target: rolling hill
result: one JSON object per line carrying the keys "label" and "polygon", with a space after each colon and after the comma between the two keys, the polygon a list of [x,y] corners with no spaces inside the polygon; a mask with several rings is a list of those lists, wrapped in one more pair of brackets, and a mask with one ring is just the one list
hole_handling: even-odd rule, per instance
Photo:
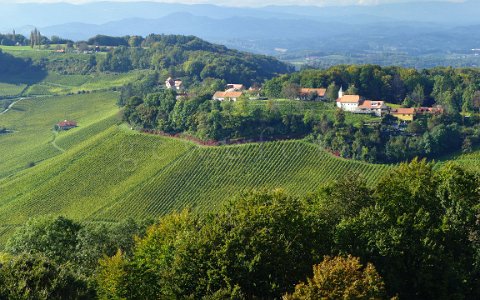
{"label": "rolling hill", "polygon": [[[0,123],[14,129],[14,133],[0,136],[1,149],[0,174],[0,240],[5,239],[14,228],[32,217],[48,214],[65,216],[84,221],[116,221],[130,217],[136,218],[157,217],[166,213],[188,207],[204,212],[212,210],[243,191],[256,188],[283,188],[291,193],[300,195],[313,191],[326,182],[339,178],[348,172],[358,172],[372,185],[390,166],[369,164],[337,158],[321,149],[316,145],[302,141],[280,141],[266,143],[216,147],[204,147],[182,140],[139,133],[117,123],[118,110],[114,105],[116,94],[111,92],[99,92],[90,94],[25,99],[14,105],[13,109],[0,117]],[[66,116],[79,122],[79,127],[56,135],[50,130],[54,123]]]}

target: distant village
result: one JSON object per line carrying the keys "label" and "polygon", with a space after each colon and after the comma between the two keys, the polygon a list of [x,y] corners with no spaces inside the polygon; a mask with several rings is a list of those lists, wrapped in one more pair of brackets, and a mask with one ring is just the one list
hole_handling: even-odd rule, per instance
{"label": "distant village", "polygon": [[[381,117],[389,114],[401,121],[413,121],[417,116],[424,115],[437,115],[441,114],[445,111],[441,106],[431,107],[421,107],[393,108],[387,105],[387,102],[378,100],[368,100],[360,95],[346,95],[342,87],[338,92],[338,97],[336,100],[336,106],[343,111],[358,114],[367,114]],[[227,84],[225,91],[216,91],[211,99],[219,101],[237,101],[248,92],[259,92],[259,89],[251,88],[247,90],[243,84]],[[300,88],[296,100],[307,100],[313,97],[316,101],[326,101],[327,88]],[[169,78],[165,82],[166,89],[175,89],[181,96],[185,95],[182,80]],[[256,99],[265,99],[258,96]]]}

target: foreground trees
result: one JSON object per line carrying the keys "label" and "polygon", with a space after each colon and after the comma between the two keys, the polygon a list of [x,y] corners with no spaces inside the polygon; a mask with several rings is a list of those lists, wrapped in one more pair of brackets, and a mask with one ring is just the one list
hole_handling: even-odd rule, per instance
{"label": "foreground trees", "polygon": [[382,299],[387,298],[383,281],[373,265],[369,264],[365,267],[362,266],[358,258],[349,257],[336,257],[332,258],[328,257],[321,263],[313,267],[313,277],[308,279],[308,283],[302,283],[296,286],[293,294],[284,296],[283,300],[305,300],[328,299]]}
{"label": "foreground trees", "polygon": [[[80,286],[86,284],[96,292],[95,297],[107,299],[268,299],[284,297],[288,299],[336,299],[340,298],[381,299],[397,296],[402,299],[472,299],[480,297],[480,223],[478,218],[480,207],[480,178],[450,163],[441,166],[415,160],[409,164],[403,164],[386,176],[373,189],[366,186],[361,178],[352,174],[336,182],[327,185],[305,198],[294,197],[281,190],[249,192],[207,216],[187,211],[172,214],[163,218],[134,243],[131,239],[116,244],[102,234],[102,230],[91,230],[84,227],[77,231],[75,247],[65,247],[71,239],[65,237],[47,242],[53,248],[34,246],[48,240],[49,234],[61,227],[68,229],[72,224],[65,219],[58,219],[31,234],[33,225],[43,223],[32,221],[12,238],[8,249],[20,258],[4,257],[0,272],[0,290],[12,289],[9,283],[18,280],[11,268],[21,268],[15,261],[27,255],[54,262],[61,272],[51,276],[69,284],[53,285],[63,292],[65,286]],[[72,252],[66,262],[59,259],[56,254],[58,249]],[[34,262],[29,269],[18,269],[33,277]],[[32,284],[31,291],[36,293],[42,286]],[[128,234],[140,234],[134,230]],[[46,280],[45,287],[52,286]]]}

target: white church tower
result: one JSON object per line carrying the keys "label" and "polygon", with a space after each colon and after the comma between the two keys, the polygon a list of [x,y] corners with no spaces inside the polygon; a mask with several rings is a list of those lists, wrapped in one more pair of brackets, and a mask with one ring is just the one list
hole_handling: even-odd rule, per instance
{"label": "white church tower", "polygon": [[341,86],[338,92],[338,99],[340,99],[344,96],[343,87]]}

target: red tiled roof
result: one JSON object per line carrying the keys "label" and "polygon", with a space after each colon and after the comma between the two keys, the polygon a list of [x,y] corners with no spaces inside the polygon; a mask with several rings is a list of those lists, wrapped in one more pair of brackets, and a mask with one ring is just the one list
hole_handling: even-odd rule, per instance
{"label": "red tiled roof", "polygon": [[357,108],[363,109],[361,108],[369,109],[373,109],[380,108],[384,105],[384,101],[378,101],[366,100]]}
{"label": "red tiled roof", "polygon": [[326,89],[324,88],[301,88],[300,90],[300,94],[308,95],[308,94],[316,92],[319,97],[324,97],[326,93]]}
{"label": "red tiled roof", "polygon": [[213,97],[214,99],[219,98],[237,98],[241,96],[242,96],[243,93],[241,92],[224,92],[218,91],[220,92],[216,92]]}
{"label": "red tiled roof", "polygon": [[65,120],[56,124],[60,127],[76,127],[78,122]]}
{"label": "red tiled roof", "polygon": [[415,113],[415,109],[413,108],[397,108],[392,110],[392,114],[403,115],[413,115]]}
{"label": "red tiled roof", "polygon": [[345,95],[341,98],[339,98],[335,101],[342,103],[359,103],[361,98],[359,95]]}

